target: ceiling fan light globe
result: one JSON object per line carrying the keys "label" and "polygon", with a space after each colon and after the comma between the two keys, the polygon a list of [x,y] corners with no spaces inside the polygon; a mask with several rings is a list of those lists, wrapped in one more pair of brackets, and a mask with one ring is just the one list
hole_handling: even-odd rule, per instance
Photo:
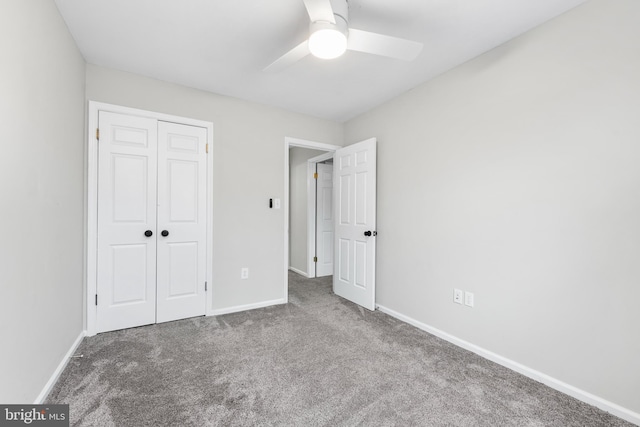
{"label": "ceiling fan light globe", "polygon": [[309,51],[315,56],[322,59],[333,59],[343,55],[347,48],[347,37],[341,32],[336,29],[327,28],[314,31],[310,36],[308,44],[309,46]]}

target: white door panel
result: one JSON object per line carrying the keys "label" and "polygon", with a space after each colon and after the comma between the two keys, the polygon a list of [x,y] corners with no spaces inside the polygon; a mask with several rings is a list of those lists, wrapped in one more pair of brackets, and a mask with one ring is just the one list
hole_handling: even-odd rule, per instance
{"label": "white door panel", "polygon": [[146,223],[148,216],[147,205],[149,202],[149,197],[154,195],[148,194],[149,187],[148,178],[149,172],[148,157],[144,155],[135,155],[117,154],[111,153],[111,165],[112,181],[110,190],[112,195],[113,211],[112,221],[120,223]]}
{"label": "white door panel", "polygon": [[339,279],[339,281],[349,283],[351,282],[350,263],[350,251],[351,245],[349,239],[339,238],[338,241],[338,250],[337,254],[338,270],[338,274],[336,275]]}
{"label": "white door panel", "polygon": [[167,293],[167,299],[192,296],[198,294],[198,242],[182,242],[180,243],[166,243],[167,248],[169,277]]}
{"label": "white door panel", "polygon": [[98,146],[99,153],[98,178],[98,227],[97,300],[98,306],[97,329],[100,332],[155,323],[156,242],[155,236],[145,236],[147,230],[156,233],[156,175],[157,153],[156,149],[157,129],[156,120],[105,112],[99,112],[101,136]]}
{"label": "white door panel", "polygon": [[[205,282],[206,272],[206,149],[207,129],[197,127],[165,122],[158,122],[158,236],[157,323],[196,316],[205,314],[206,304]],[[167,232],[168,236],[163,236],[163,231]]]}
{"label": "white door panel", "polygon": [[317,257],[316,270],[316,277],[328,276],[333,274],[333,237],[334,233],[333,204],[333,165],[317,163],[316,214],[316,253]]}
{"label": "white door panel", "polygon": [[335,260],[333,285],[335,293],[370,310],[375,310],[375,262],[376,220],[376,139],[371,139],[336,150],[334,158],[334,185],[336,193],[334,197],[336,204],[334,210],[336,214],[335,227]]}
{"label": "white door panel", "polygon": [[111,257],[113,277],[111,283],[117,285],[112,288],[112,297],[110,301],[112,307],[123,305],[141,303],[146,303],[147,299],[147,287],[139,284],[148,284],[148,279],[147,274],[148,244],[124,244],[120,245],[114,244],[111,247]]}

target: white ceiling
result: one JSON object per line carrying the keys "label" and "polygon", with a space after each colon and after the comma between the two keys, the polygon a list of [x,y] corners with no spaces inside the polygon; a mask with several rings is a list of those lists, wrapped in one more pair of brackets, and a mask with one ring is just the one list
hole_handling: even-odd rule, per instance
{"label": "white ceiling", "polygon": [[87,62],[94,64],[135,73],[216,93],[253,101],[323,118],[344,122],[464,62],[499,45],[584,2],[577,0],[350,0],[350,27],[423,42],[425,47],[415,61],[407,62],[350,51],[338,59],[326,61],[309,56],[283,71],[276,73],[262,72],[263,68],[308,37],[308,16],[302,0],[54,0]]}

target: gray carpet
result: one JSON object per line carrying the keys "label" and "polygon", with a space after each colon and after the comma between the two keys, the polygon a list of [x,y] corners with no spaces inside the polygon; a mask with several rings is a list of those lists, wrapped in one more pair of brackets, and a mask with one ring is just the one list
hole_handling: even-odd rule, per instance
{"label": "gray carpet", "polygon": [[332,294],[330,278],[310,280],[290,273],[290,304],[215,317],[197,318],[102,334],[84,340],[77,352],[85,357],[72,359],[48,398],[48,403],[70,403],[71,425],[86,426],[488,426],[632,426],[630,424],[379,312],[369,312]]}

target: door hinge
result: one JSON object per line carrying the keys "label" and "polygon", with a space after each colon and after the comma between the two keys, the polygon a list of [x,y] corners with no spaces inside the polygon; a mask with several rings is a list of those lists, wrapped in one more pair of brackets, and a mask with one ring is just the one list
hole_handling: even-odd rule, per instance
{"label": "door hinge", "polygon": [[207,283],[205,280],[205,293],[207,290]]}
{"label": "door hinge", "polygon": [[98,129],[97,127],[96,132],[96,140],[98,140],[99,142],[100,136],[99,127]]}
{"label": "door hinge", "polygon": [[317,172],[313,174],[313,178],[315,179],[318,179],[318,173]]}
{"label": "door hinge", "polygon": [[318,261],[317,257],[314,256],[313,261],[316,262]]}
{"label": "door hinge", "polygon": [[209,145],[210,144],[206,143],[206,153],[209,153]]}
{"label": "door hinge", "polygon": [[98,296],[99,295],[95,294],[95,304],[97,307],[98,303]]}

